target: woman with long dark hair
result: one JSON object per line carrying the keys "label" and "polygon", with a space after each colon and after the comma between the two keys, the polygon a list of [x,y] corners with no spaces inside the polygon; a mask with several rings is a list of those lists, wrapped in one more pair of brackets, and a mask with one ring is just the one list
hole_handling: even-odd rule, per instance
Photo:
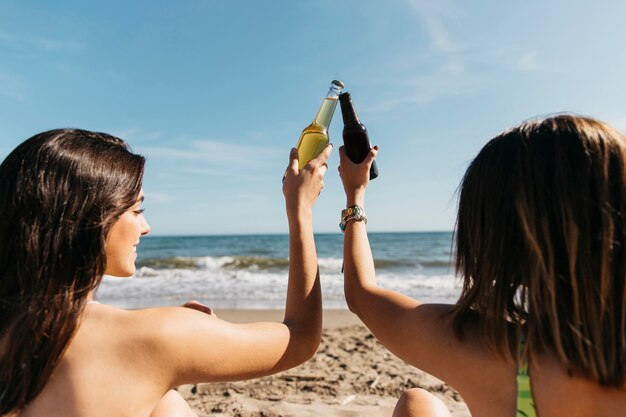
{"label": "woman with long dark hair", "polygon": [[[378,150],[373,149],[363,163],[354,165],[340,148],[340,171],[349,207],[342,223],[345,228],[345,288],[348,305],[388,349],[411,364],[449,383],[461,393],[474,417],[522,416],[527,417],[616,417],[626,414],[626,137],[609,125],[593,119],[571,115],[560,115],[523,123],[493,138],[471,163],[461,183],[456,232],[456,269],[464,285],[457,305],[425,304],[404,295],[378,287],[365,227],[363,203],[371,164]],[[450,416],[443,403],[421,389],[407,390],[398,403],[393,416]]]}
{"label": "woman with long dark hair", "polygon": [[292,150],[283,184],[290,235],[289,279],[284,323],[233,324],[216,318],[207,307],[192,302],[186,307],[156,308],[130,311],[90,302],[104,274],[126,277],[135,273],[136,250],[141,237],[151,231],[141,209],[144,158],[131,152],[125,141],[106,134],[73,129],[60,129],[41,133],[23,142],[0,164],[0,415],[62,417],[83,416],[193,416],[185,401],[172,388],[187,383],[233,380],[263,376],[296,366],[310,357],[318,348],[321,331],[321,302],[317,261],[312,228],[312,207],[322,188],[330,146],[317,158],[298,171],[297,151]]}

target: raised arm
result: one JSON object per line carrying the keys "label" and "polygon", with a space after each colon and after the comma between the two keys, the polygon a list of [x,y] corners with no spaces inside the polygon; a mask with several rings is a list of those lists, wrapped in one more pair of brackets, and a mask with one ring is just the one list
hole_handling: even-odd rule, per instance
{"label": "raised arm", "polygon": [[[369,243],[365,222],[352,220],[347,222],[344,232],[344,290],[347,302],[349,307],[387,347],[391,347],[398,335],[398,331],[404,331],[403,326],[396,325],[397,321],[405,311],[414,310],[420,303],[399,293],[386,290],[378,287],[377,283],[373,258]],[[346,196],[346,207],[356,206],[365,207],[365,192],[369,182],[369,169],[377,153],[377,148],[371,149],[365,160],[359,164],[355,164],[346,156],[344,148],[339,148],[341,164],[339,169]]]}
{"label": "raised arm", "polygon": [[291,326],[292,333],[311,339],[308,358],[317,350],[321,335],[322,313],[318,262],[313,232],[312,217],[312,207],[324,185],[323,178],[327,170],[326,162],[332,150],[332,145],[328,145],[324,151],[318,157],[311,161],[299,172],[298,167],[298,153],[295,148],[291,150],[289,167],[286,172],[283,184],[289,228],[290,246],[289,280],[284,322],[287,326]]}
{"label": "raised arm", "polygon": [[283,191],[285,198],[290,237],[290,258],[287,294],[284,319],[282,323],[261,322],[246,324],[235,324],[221,320],[214,315],[206,314],[198,308],[168,308],[152,309],[136,312],[133,317],[146,329],[140,331],[146,338],[146,343],[136,355],[152,351],[158,371],[157,378],[163,378],[166,385],[173,387],[185,383],[237,380],[269,375],[295,366],[310,358],[318,348],[320,342],[322,314],[319,275],[312,223],[312,208],[323,186],[323,178],[328,166],[325,162],[333,149],[329,145],[320,155],[305,166],[302,170],[298,170],[298,151],[292,150],[288,167],[283,180]]}
{"label": "raised arm", "polygon": [[[347,223],[344,238],[344,289],[347,303],[351,311],[357,315],[383,345],[396,355],[408,362],[441,377],[446,376],[454,365],[453,351],[459,351],[460,342],[453,335],[449,320],[442,318],[442,314],[450,310],[450,306],[444,305],[425,304],[401,293],[382,288],[377,285],[374,262],[368,239],[365,222],[352,220]],[[346,195],[346,207],[357,205],[364,207],[365,199],[365,191],[368,185],[370,167],[377,154],[377,147],[373,148],[362,163],[356,164],[349,160],[342,146],[340,150],[340,173]],[[446,353],[442,355],[442,348]]]}

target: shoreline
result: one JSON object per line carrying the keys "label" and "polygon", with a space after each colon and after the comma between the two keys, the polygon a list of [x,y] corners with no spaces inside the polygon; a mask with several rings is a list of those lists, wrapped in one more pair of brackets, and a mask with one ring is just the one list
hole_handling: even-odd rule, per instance
{"label": "shoreline", "polygon": [[[323,328],[321,344],[316,354],[308,361],[292,369],[266,377],[244,381],[190,385],[179,387],[179,391],[199,417],[217,416],[254,417],[316,417],[322,416],[337,417],[361,416],[366,417],[390,416],[400,395],[407,389],[417,387],[425,389],[442,399],[454,417],[471,417],[469,410],[459,394],[440,380],[411,366],[393,355],[376,340],[355,314],[346,309],[324,309],[323,314]],[[265,310],[215,309],[217,317],[231,322],[242,323],[256,321],[282,321],[284,309]]]}

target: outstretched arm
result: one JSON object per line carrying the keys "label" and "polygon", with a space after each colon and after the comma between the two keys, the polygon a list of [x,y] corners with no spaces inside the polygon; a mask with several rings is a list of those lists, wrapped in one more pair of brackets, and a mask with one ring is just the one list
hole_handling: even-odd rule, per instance
{"label": "outstretched arm", "polygon": [[317,158],[309,162],[302,170],[298,169],[298,155],[295,149],[291,151],[289,164],[283,183],[290,237],[290,258],[287,294],[284,319],[282,323],[263,322],[244,324],[229,323],[205,312],[200,308],[167,308],[151,309],[135,312],[132,320],[139,321],[132,326],[139,329],[147,340],[136,354],[146,356],[147,351],[154,354],[158,377],[163,379],[166,386],[172,387],[186,383],[237,380],[269,375],[295,366],[310,358],[318,348],[320,342],[322,314],[319,275],[312,225],[312,208],[323,186],[323,178],[327,168],[326,161],[333,147],[328,146]]}

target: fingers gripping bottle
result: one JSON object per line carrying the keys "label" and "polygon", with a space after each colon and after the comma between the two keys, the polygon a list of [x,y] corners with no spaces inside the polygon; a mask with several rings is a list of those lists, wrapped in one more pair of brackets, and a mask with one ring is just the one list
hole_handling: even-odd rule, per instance
{"label": "fingers gripping bottle", "polygon": [[[339,99],[344,123],[343,138],[346,154],[354,163],[359,163],[364,160],[371,148],[367,130],[360,121],[355,111],[349,91],[345,93],[339,95]],[[370,180],[375,179],[378,175],[378,171],[375,160],[370,169]]]}
{"label": "fingers gripping bottle", "polygon": [[296,147],[298,151],[299,159],[299,169],[301,169],[312,159],[318,156],[329,143],[328,129],[330,125],[337,103],[338,97],[344,86],[340,81],[333,80],[328,93],[324,101],[313,122],[302,131],[300,138]]}

